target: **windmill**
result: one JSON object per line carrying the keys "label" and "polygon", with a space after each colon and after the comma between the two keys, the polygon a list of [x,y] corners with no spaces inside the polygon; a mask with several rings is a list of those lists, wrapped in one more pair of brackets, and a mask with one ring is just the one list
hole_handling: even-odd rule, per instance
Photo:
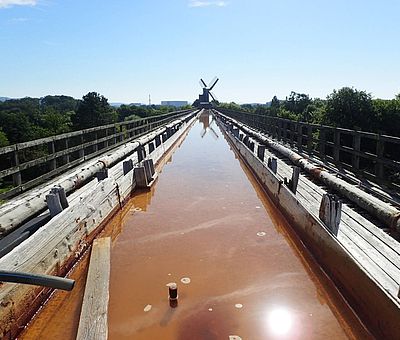
{"label": "windmill", "polygon": [[199,99],[195,101],[194,106],[196,106],[202,108],[211,108],[212,106],[211,102],[210,101],[210,96],[214,101],[218,101],[215,95],[211,92],[219,80],[217,77],[213,77],[215,78],[210,82],[208,86],[206,84],[203,79],[200,79],[200,85],[203,90],[203,94],[199,95]]}

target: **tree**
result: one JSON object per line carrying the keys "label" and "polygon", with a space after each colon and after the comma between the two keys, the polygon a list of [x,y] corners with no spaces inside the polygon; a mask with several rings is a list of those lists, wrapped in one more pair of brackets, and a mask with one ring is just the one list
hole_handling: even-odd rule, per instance
{"label": "tree", "polygon": [[6,135],[0,127],[0,147],[3,147],[9,145],[9,143],[8,139]]}
{"label": "tree", "polygon": [[283,104],[284,108],[289,111],[293,113],[300,118],[301,118],[308,105],[311,104],[311,100],[309,96],[305,94],[297,93],[293,91],[292,91],[290,95],[286,99]]}
{"label": "tree", "polygon": [[371,94],[369,94],[364,91],[359,91],[353,88],[345,87],[337,91],[335,89],[332,94],[328,95],[326,105],[326,123],[332,125],[351,129],[360,128],[371,131],[376,127],[376,119],[374,119],[374,112],[372,102]]}
{"label": "tree", "polygon": [[76,114],[73,118],[73,124],[76,129],[83,129],[91,127],[103,125],[112,123],[116,121],[117,115],[116,111],[109,105],[107,98],[95,92],[89,92],[87,95],[83,96],[82,100],[79,104]]}

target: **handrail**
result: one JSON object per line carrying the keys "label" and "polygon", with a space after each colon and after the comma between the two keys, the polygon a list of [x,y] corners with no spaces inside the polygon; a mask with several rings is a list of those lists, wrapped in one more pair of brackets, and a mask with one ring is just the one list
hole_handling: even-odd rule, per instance
{"label": "handrail", "polygon": [[0,148],[0,180],[8,177],[10,183],[12,178],[13,188],[5,193],[0,194],[0,199],[8,198],[32,187],[47,179],[60,173],[76,165],[138,137],[194,110],[190,109],[173,112],[141,119],[105,125],[67,133],[16,144]]}
{"label": "handrail", "polygon": [[277,117],[218,108],[222,113],[264,133],[277,140],[287,144],[299,152],[318,158],[325,163],[333,163],[341,170],[348,170],[362,179],[370,180],[396,190],[400,190],[400,138],[398,137],[323,125],[314,124]]}

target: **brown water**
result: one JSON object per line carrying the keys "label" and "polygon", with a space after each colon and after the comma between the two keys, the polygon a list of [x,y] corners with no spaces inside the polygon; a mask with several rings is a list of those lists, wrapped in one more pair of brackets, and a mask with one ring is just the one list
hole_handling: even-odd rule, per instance
{"label": "brown water", "polygon": [[[239,161],[214,123],[209,126],[209,116],[203,116],[191,130],[183,144],[175,153],[171,162],[165,165],[152,191],[136,195],[129,203],[107,226],[103,233],[113,237],[111,269],[109,316],[109,339],[226,339],[235,335],[245,339],[339,339],[362,335],[362,330],[344,303],[338,300],[331,286],[294,238],[285,220],[260,190],[252,177]],[[76,332],[87,264],[85,260],[73,271],[73,277],[80,278],[75,292],[56,294],[23,334],[24,339],[74,339]],[[170,308],[167,296],[169,282],[178,283],[179,301],[177,308]]]}

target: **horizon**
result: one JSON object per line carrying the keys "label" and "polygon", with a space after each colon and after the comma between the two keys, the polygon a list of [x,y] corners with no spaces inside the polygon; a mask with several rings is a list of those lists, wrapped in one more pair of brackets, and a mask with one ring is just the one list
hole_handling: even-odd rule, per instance
{"label": "horizon", "polygon": [[67,3],[53,0],[0,0],[0,40],[3,52],[0,58],[0,95],[13,98],[30,97],[43,97],[47,95],[67,95],[78,99],[92,91],[102,94],[112,103],[148,103],[149,93],[154,103],[170,100],[183,100],[192,103],[202,91],[198,84],[201,77],[208,83],[215,76],[221,79],[214,91],[220,102],[251,103],[268,103],[275,94],[281,100],[293,91],[307,94],[311,97],[325,99],[333,90],[348,86],[371,93],[374,98],[391,99],[400,92],[400,65],[400,47],[397,43],[400,5],[391,0],[378,4],[371,0],[348,3],[343,0],[327,4],[316,4],[310,0],[299,4],[293,0],[283,3],[257,0],[245,1],[197,1],[181,0],[168,3],[160,0],[142,3],[132,3],[126,0],[95,5],[74,0]]}

